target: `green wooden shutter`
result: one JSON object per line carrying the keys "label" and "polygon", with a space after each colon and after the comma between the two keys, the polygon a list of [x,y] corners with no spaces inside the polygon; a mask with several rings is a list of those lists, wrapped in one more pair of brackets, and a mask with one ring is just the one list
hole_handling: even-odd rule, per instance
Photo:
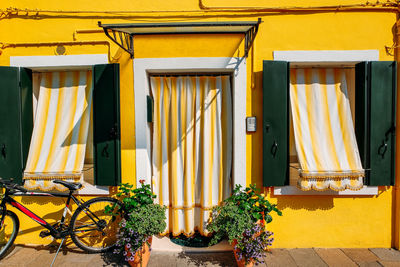
{"label": "green wooden shutter", "polygon": [[147,122],[151,123],[153,122],[154,106],[154,100],[152,96],[147,95]]}
{"label": "green wooden shutter", "polygon": [[395,151],[395,114],[396,110],[395,106],[396,96],[396,62],[388,61],[378,61],[376,62],[363,62],[356,65],[356,113],[355,126],[357,141],[363,166],[366,170],[366,184],[375,186],[382,185],[394,185]]}
{"label": "green wooden shutter", "polygon": [[281,61],[263,61],[263,186],[280,186],[287,185],[289,181],[289,173],[288,169],[289,165],[289,88],[289,63]]}
{"label": "green wooden shutter", "polygon": [[0,156],[0,177],[7,179],[13,178],[15,182],[21,183],[29,149],[33,126],[32,90],[32,73],[29,69],[13,67],[0,67]]}
{"label": "green wooden shutter", "polygon": [[96,185],[117,185],[121,182],[120,145],[120,129],[119,96],[119,64],[105,64],[103,65],[95,65],[93,68],[94,85],[93,96],[93,123],[94,129],[93,134],[95,157],[95,181]]}

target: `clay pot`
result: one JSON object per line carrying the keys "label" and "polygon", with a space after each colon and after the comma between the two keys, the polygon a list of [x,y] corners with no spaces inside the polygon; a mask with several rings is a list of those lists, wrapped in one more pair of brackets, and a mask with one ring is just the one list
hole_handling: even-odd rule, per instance
{"label": "clay pot", "polygon": [[[144,243],[140,249],[136,252],[134,257],[134,261],[130,261],[128,262],[130,266],[135,267],[146,267],[148,264],[150,257],[150,248],[146,241]],[[147,241],[151,246],[152,241],[152,237],[149,237]],[[127,248],[125,248],[128,253],[128,258],[131,254]]]}
{"label": "clay pot", "polygon": [[[234,255],[237,263],[238,267],[252,267],[254,264],[254,260],[252,260],[247,264],[245,264],[245,259],[238,260],[238,255],[239,249],[235,249],[236,243],[237,245],[237,240],[235,239],[232,244],[233,248]],[[255,223],[257,224],[264,228],[264,220],[259,220]],[[262,233],[263,229],[262,230],[258,232],[253,235],[253,238],[257,237]]]}
{"label": "clay pot", "polygon": [[235,249],[235,245],[237,244],[237,240],[235,239],[232,244],[233,248],[234,255],[236,260],[237,264],[238,267],[252,267],[254,265],[254,261],[252,260],[247,264],[245,264],[245,260],[243,257],[240,261],[238,258],[238,255],[239,249]]}

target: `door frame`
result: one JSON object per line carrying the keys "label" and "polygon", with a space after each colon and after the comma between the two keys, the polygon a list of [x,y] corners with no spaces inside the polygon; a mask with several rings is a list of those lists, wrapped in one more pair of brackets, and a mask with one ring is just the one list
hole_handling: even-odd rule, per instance
{"label": "door frame", "polygon": [[246,185],[246,130],[245,126],[246,112],[246,92],[247,76],[246,59],[238,57],[201,57],[183,58],[141,58],[133,60],[134,78],[135,127],[136,147],[136,184],[139,185],[139,180],[144,179],[147,183],[151,183],[151,142],[150,127],[147,121],[147,103],[146,98],[150,93],[150,88],[148,80],[148,72],[157,71],[167,72],[170,70],[178,70],[186,72],[202,71],[210,72],[233,71],[232,81],[233,115],[233,141],[232,174],[233,184],[237,184]]}

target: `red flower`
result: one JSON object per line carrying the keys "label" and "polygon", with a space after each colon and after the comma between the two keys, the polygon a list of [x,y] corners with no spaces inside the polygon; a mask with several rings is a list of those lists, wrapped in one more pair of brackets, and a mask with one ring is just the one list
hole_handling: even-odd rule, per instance
{"label": "red flower", "polygon": [[138,181],[143,185],[145,182],[145,181],[146,180],[142,179]]}

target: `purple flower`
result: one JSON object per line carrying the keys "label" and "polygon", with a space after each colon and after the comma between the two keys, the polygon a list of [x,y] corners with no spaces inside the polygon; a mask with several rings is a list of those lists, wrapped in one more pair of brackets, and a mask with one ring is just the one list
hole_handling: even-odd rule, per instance
{"label": "purple flower", "polygon": [[132,246],[131,245],[130,243],[127,243],[126,246],[128,249]]}

